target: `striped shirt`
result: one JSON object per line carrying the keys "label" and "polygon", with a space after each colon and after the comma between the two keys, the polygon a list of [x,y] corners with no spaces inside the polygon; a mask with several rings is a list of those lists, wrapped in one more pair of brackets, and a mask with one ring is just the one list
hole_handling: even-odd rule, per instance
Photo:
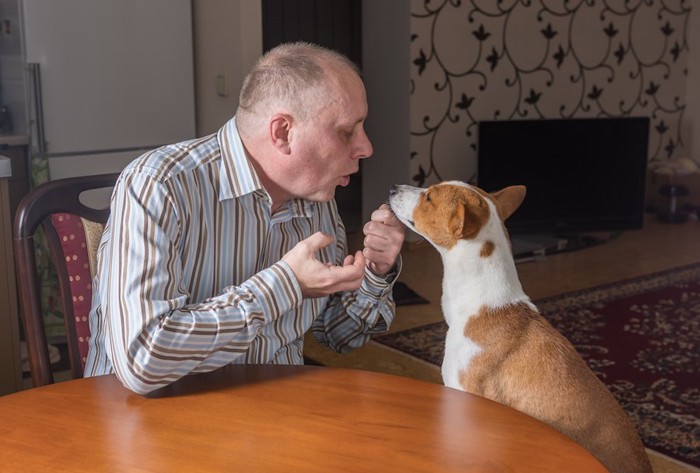
{"label": "striped shirt", "polygon": [[324,297],[303,299],[294,273],[281,258],[300,241],[319,231],[335,236],[335,242],[319,252],[318,259],[340,265],[347,253],[345,231],[334,201],[314,202],[294,198],[272,215],[271,201],[245,154],[233,118],[214,135],[163,147],[147,153],[128,165],[118,179],[111,199],[111,214],[99,246],[97,274],[93,282],[93,303],[89,318],[91,333],[85,376],[115,373],[125,386],[137,393],[146,393],[171,383],[189,373],[210,371],[230,363],[262,363],[303,364],[303,336],[309,329],[320,342],[343,354],[364,344],[372,334],[386,332],[393,318],[395,306],[390,292],[401,265],[388,278],[380,278],[367,269],[360,289]]}

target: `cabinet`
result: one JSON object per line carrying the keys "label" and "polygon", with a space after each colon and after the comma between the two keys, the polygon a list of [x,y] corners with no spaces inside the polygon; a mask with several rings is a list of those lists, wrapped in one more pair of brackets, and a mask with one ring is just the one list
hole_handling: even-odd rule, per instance
{"label": "cabinet", "polygon": [[0,151],[0,156],[4,156],[2,169],[11,173],[0,173],[0,395],[11,393],[22,389],[22,376],[20,347],[18,299],[12,243],[12,230],[14,217],[18,203],[29,190],[29,177],[27,171],[27,152],[24,144],[10,146]]}

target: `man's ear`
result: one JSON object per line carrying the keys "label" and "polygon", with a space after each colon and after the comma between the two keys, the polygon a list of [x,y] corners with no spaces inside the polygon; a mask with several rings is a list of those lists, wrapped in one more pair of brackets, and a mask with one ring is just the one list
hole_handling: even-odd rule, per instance
{"label": "man's ear", "polygon": [[284,154],[290,154],[291,150],[290,143],[290,138],[292,123],[292,118],[290,115],[281,113],[273,116],[270,122],[270,138],[273,145],[277,150]]}

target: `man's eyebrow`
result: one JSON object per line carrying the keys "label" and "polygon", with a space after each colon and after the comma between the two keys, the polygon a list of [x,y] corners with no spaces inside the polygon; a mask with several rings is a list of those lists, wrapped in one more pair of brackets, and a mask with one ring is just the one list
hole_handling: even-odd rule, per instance
{"label": "man's eyebrow", "polygon": [[363,117],[358,119],[351,122],[350,121],[346,122],[338,122],[337,126],[342,128],[343,127],[351,127],[353,128],[362,123],[365,121],[365,117]]}

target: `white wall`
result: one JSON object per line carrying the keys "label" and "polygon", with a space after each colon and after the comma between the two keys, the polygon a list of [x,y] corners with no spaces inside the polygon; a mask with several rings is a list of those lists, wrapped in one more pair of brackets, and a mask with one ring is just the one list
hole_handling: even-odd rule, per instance
{"label": "white wall", "polygon": [[410,91],[409,87],[410,71],[410,3],[403,0],[364,0],[362,4],[363,56],[363,69],[369,108],[366,130],[373,144],[374,156],[362,162],[363,193],[363,220],[367,221],[375,208],[387,199],[391,185],[409,183],[410,134],[409,117]]}
{"label": "white wall", "polygon": [[[262,14],[260,1],[240,0],[207,0],[193,2],[195,75],[197,135],[202,136],[215,132],[224,123],[235,114],[238,103],[238,94],[244,78],[255,60],[262,54]],[[225,96],[217,94],[217,80],[219,76],[223,78],[225,89]]]}

